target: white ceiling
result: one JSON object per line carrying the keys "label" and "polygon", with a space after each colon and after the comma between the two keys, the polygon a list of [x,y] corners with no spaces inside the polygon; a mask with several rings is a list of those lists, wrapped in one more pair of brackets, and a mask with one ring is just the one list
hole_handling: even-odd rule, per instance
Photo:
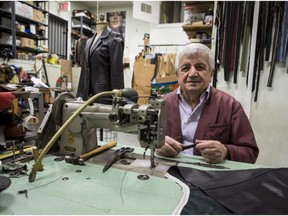
{"label": "white ceiling", "polygon": [[[99,8],[104,7],[113,6],[120,5],[118,6],[128,5],[132,5],[133,3],[133,1],[132,0],[128,1],[124,1],[120,0],[116,1],[108,1],[110,0],[106,1],[100,0],[99,2],[98,0],[99,6]],[[88,7],[93,8],[97,8],[97,1],[82,1],[80,2]]]}

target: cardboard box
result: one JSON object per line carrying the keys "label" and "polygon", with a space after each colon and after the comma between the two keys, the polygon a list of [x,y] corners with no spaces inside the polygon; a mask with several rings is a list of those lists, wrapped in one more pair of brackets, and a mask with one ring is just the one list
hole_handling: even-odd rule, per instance
{"label": "cardboard box", "polygon": [[71,86],[69,87],[72,88],[72,60],[68,60],[62,59],[60,60],[61,72],[62,73],[64,72],[67,77],[67,82],[70,83]]}
{"label": "cardboard box", "polygon": [[159,83],[172,82],[178,81],[178,77],[176,75],[172,75],[170,76],[163,77],[159,77],[157,78],[156,76],[156,83]]}
{"label": "cardboard box", "polygon": [[66,73],[72,73],[72,60],[68,60],[62,59],[60,61],[61,71],[65,72]]}
{"label": "cardboard box", "polygon": [[39,22],[41,22],[42,24],[43,20],[43,15],[42,11],[36,10],[38,9],[33,9],[33,20]]}
{"label": "cardboard box", "polygon": [[29,19],[33,19],[33,9],[34,11],[33,7],[29,6],[30,5],[25,4],[24,9],[24,13],[25,15],[24,16]]}
{"label": "cardboard box", "polygon": [[36,42],[32,39],[26,38],[21,38],[21,46],[24,47],[33,48],[34,49],[35,48],[35,44],[33,43]]}
{"label": "cardboard box", "polygon": [[15,14],[22,16],[25,16],[25,4],[24,4],[20,2],[16,1],[15,4]]}

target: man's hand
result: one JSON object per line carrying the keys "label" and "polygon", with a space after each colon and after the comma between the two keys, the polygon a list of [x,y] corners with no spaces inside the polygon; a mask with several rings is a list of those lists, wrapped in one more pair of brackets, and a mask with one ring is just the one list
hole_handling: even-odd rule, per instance
{"label": "man's hand", "polygon": [[165,143],[161,148],[157,149],[156,148],[156,153],[159,155],[171,157],[173,157],[179,154],[182,150],[182,146],[184,145],[178,142],[172,138],[168,136],[165,136]]}
{"label": "man's hand", "polygon": [[195,148],[199,150],[205,161],[209,163],[220,163],[226,159],[228,151],[226,147],[221,143],[219,141],[211,140],[196,140],[195,142],[196,146]]}

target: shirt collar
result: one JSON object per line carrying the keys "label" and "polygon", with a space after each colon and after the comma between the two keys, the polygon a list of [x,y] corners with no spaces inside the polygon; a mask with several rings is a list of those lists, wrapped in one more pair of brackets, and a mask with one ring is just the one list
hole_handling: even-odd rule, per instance
{"label": "shirt collar", "polygon": [[[210,96],[211,89],[211,85],[208,85],[208,86],[205,91],[201,94],[200,99],[200,103],[206,103],[206,102]],[[177,90],[178,101],[184,100],[183,96],[182,95],[182,91],[180,87],[180,85]]]}

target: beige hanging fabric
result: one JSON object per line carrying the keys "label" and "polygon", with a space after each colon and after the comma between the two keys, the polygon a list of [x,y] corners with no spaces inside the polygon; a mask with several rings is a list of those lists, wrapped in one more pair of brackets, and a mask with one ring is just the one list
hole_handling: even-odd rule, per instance
{"label": "beige hanging fabric", "polygon": [[151,81],[154,75],[155,65],[150,63],[152,62],[142,57],[138,57],[135,62],[134,64],[132,82],[132,86],[137,92],[139,97],[138,100],[139,105],[148,103],[149,95],[150,97],[151,85]]}
{"label": "beige hanging fabric", "polygon": [[172,53],[168,53],[168,54],[159,55],[157,60],[158,62],[158,67],[156,73],[156,78],[160,78],[167,77],[169,76],[176,75],[175,70],[175,62],[176,54]]}

